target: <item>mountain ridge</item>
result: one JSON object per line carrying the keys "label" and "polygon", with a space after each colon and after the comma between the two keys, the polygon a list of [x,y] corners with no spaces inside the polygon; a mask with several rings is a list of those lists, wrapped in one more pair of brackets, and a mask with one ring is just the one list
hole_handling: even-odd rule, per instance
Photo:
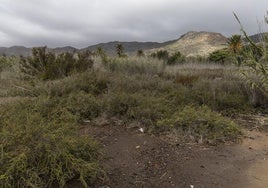
{"label": "mountain ridge", "polygon": [[[179,51],[183,54],[187,56],[197,56],[195,55],[203,56],[207,55],[213,51],[227,47],[227,37],[226,37],[219,33],[214,32],[200,31],[189,31],[176,39],[163,42],[141,42],[135,41],[127,42],[117,41],[113,41],[91,45],[87,47],[83,48],[76,48],[71,46],[67,46],[52,48],[48,48],[48,50],[57,53],[68,52],[89,50],[94,51],[99,47],[104,49],[108,55],[116,55],[116,45],[119,43],[123,45],[124,51],[126,53],[129,55],[133,55],[139,50],[143,50],[148,54],[154,52],[158,50],[166,50],[170,53],[175,53],[173,52]],[[0,47],[0,55],[13,56],[21,56],[19,55],[27,56],[31,55],[32,48],[28,48],[24,46],[12,46],[10,47]],[[259,38],[260,34],[256,34],[249,37],[257,41],[257,38]]]}

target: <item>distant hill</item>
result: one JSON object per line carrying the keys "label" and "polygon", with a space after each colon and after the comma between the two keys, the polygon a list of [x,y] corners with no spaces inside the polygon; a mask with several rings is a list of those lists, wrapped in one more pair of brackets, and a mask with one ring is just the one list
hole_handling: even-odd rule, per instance
{"label": "distant hill", "polygon": [[94,51],[99,47],[101,47],[107,54],[111,55],[115,55],[116,53],[116,45],[120,43],[121,44],[123,45],[124,51],[126,53],[132,55],[130,54],[134,54],[139,50],[147,50],[149,49],[162,47],[170,44],[174,42],[175,41],[169,41],[161,43],[155,42],[126,42],[112,41],[114,42],[102,43],[95,45],[93,45],[83,49],[81,50],[87,50]]}
{"label": "distant hill", "polygon": [[[94,51],[99,47],[103,48],[107,54],[111,55],[115,55],[116,53],[116,45],[120,43],[121,44],[123,45],[124,51],[126,53],[130,55],[134,54],[139,50],[146,50],[160,47],[165,46],[174,42],[175,41],[169,41],[161,43],[155,42],[123,42],[115,41],[113,42],[102,43],[86,47],[87,48],[78,49],[70,46],[53,48],[48,48],[48,51],[51,51],[57,53],[80,51],[88,50],[93,51]],[[4,54],[8,56],[21,56],[19,55],[27,56],[31,55],[31,48],[27,48],[22,46],[13,46],[8,48],[4,47],[0,47],[0,55]]]}
{"label": "distant hill", "polygon": [[172,43],[168,45],[162,47],[149,50],[148,53],[151,53],[160,50],[166,50],[170,53],[174,53],[178,51],[187,56],[194,56],[198,55],[203,56],[207,55],[213,51],[227,47],[227,38],[221,34],[220,33],[206,32],[202,31],[200,32],[190,31],[180,37],[179,39]]}
{"label": "distant hill", "polygon": [[265,37],[268,38],[268,32],[263,32],[265,33],[260,33],[249,36],[249,37],[252,41],[256,43],[263,42]]}
{"label": "distant hill", "polygon": [[8,48],[6,47],[0,47],[0,55],[13,56],[21,56],[19,55],[27,56],[31,55],[31,49],[29,48],[23,47],[25,46],[13,46]]}
{"label": "distant hill", "polygon": [[[172,53],[179,51],[183,54],[187,56],[194,56],[199,55],[204,56],[216,50],[221,49],[227,47],[227,38],[219,33],[201,31],[201,32],[190,31],[183,35],[179,38],[175,40],[167,41],[162,43],[156,42],[124,42],[116,41],[98,44],[86,47],[87,48],[78,49],[71,46],[52,48],[47,49],[56,53],[70,52],[87,50],[94,51],[99,47],[103,48],[107,54],[111,55],[115,55],[116,49],[116,44],[123,44],[124,52],[130,55],[135,54],[139,50],[144,50],[148,54],[160,50],[166,50]],[[23,46],[13,46],[8,48],[6,47],[0,47],[0,55],[15,56],[21,56],[19,55],[27,56],[31,55],[31,49]],[[268,35],[268,33],[262,33],[249,36],[253,41],[258,42],[262,40],[263,34]]]}
{"label": "distant hill", "polygon": [[69,46],[65,46],[67,47],[61,47],[53,48],[51,49],[50,47],[49,51],[52,51],[56,53],[57,54],[67,52],[74,52],[78,50],[79,49]]}
{"label": "distant hill", "polygon": [[[0,55],[13,56],[30,56],[32,53],[32,48],[28,48],[23,46],[13,46],[8,48],[6,47],[0,47]],[[57,53],[55,54],[66,52],[72,52],[77,50],[79,50],[75,48],[70,46],[65,46],[67,47],[50,48],[48,48],[48,51],[51,51]]]}

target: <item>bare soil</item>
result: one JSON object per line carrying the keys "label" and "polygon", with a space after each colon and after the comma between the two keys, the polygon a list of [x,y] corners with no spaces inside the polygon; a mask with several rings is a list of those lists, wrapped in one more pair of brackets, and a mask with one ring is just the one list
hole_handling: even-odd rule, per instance
{"label": "bare soil", "polygon": [[101,143],[105,158],[102,159],[102,164],[107,174],[106,181],[95,186],[101,188],[128,188],[132,187],[157,188],[183,187],[205,188],[226,187],[235,188],[239,187],[248,188],[268,188],[268,136],[267,132],[261,132],[257,130],[244,129],[244,137],[241,143],[220,145],[216,146],[208,146],[190,143],[179,143],[171,142],[167,135],[161,136],[157,136],[140,132],[138,127],[128,128],[124,126],[113,125],[104,123],[100,126],[84,125],[80,130],[85,134],[90,134]]}

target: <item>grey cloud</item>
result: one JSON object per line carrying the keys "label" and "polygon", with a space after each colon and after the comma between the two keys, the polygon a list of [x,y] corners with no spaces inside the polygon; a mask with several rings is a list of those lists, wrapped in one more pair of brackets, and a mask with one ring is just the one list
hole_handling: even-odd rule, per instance
{"label": "grey cloud", "polygon": [[129,41],[162,41],[175,39],[189,30],[220,32],[227,36],[239,32],[239,26],[231,12],[235,11],[238,14],[246,30],[250,33],[256,33],[258,28],[257,19],[262,20],[267,8],[267,4],[266,0],[197,0],[56,0],[0,0],[0,46],[20,45],[35,46],[41,45],[56,46],[72,45],[76,47],[84,47],[96,43],[116,40]]}

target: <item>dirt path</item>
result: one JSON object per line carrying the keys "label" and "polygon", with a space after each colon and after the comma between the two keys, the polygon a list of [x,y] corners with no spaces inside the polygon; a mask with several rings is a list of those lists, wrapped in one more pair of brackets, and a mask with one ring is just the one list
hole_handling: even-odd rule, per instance
{"label": "dirt path", "polygon": [[129,129],[118,126],[107,125],[103,126],[84,126],[83,131],[87,134],[93,135],[102,144],[106,158],[102,160],[106,170],[108,179],[105,185],[100,185],[96,187],[109,188],[143,187],[148,188],[160,187],[158,188],[181,187],[208,188],[223,187],[238,188],[236,187],[251,188],[264,188],[268,187],[268,134],[255,131],[245,131],[245,137],[241,144],[226,145],[217,147],[196,145],[197,144],[170,144],[162,138],[155,137],[141,132],[136,128]]}
{"label": "dirt path", "polygon": [[244,139],[244,143],[240,146],[236,146],[238,151],[240,150],[242,156],[245,155],[242,159],[243,160],[248,160],[248,164],[249,164],[248,168],[245,170],[244,175],[246,178],[248,182],[247,187],[266,188],[268,187],[268,135],[267,133],[263,133],[256,131],[247,131],[247,139]]}

